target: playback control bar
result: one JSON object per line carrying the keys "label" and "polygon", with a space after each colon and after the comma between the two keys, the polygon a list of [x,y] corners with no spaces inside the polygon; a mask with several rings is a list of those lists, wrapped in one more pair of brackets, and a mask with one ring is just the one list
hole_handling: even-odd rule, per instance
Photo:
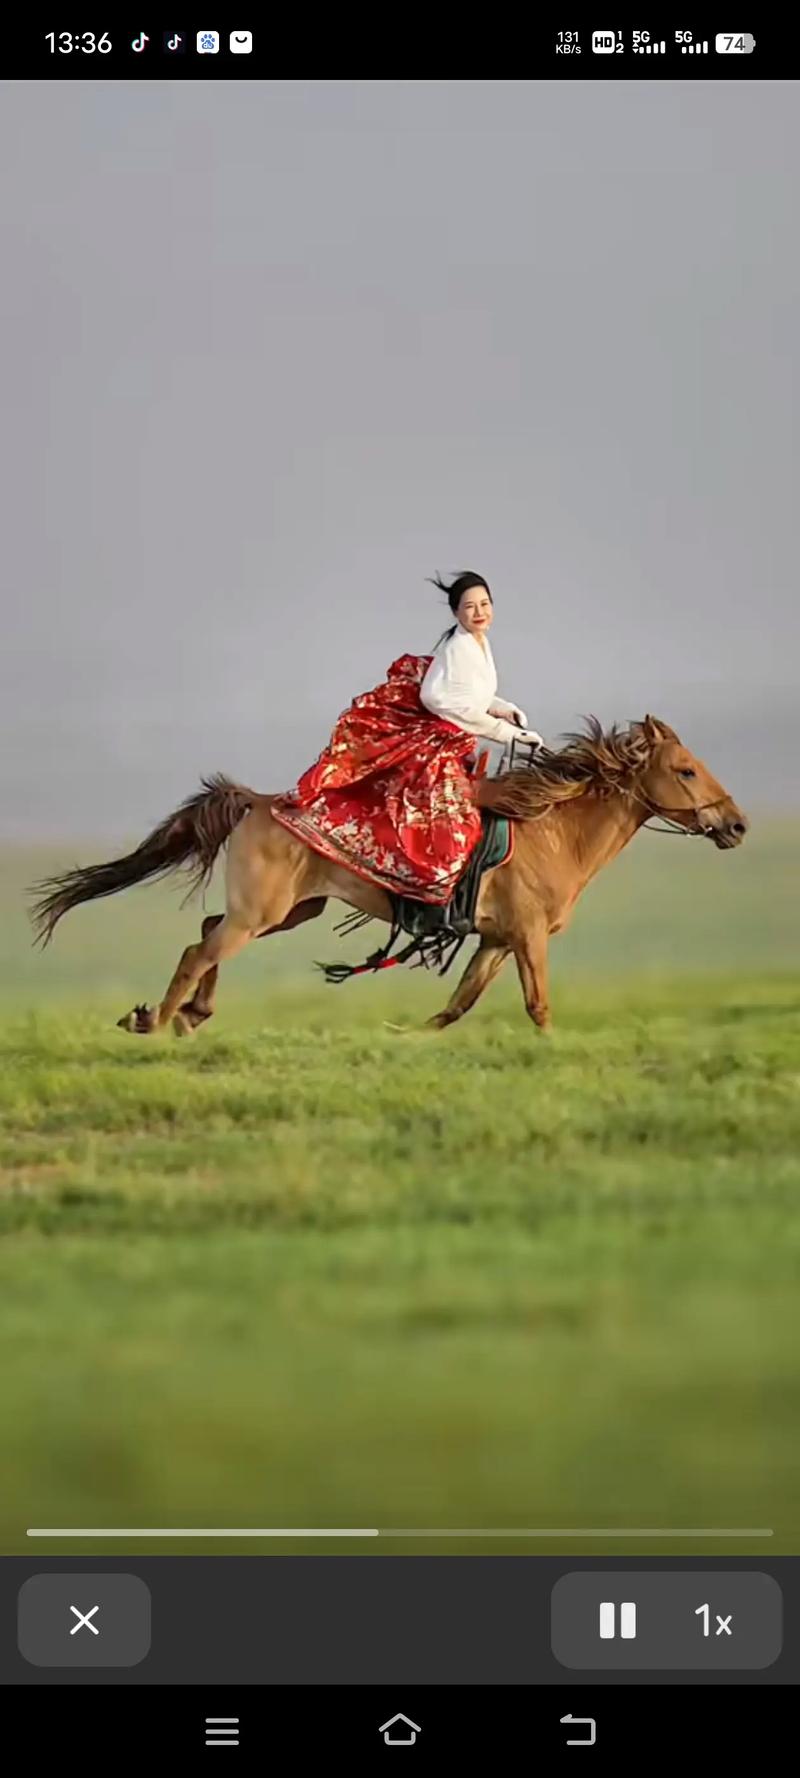
{"label": "playback control bar", "polygon": [[38,1562],[16,1557],[0,1559],[0,1686],[162,1685],[519,1686],[593,1684],[794,1685],[800,1668],[800,1558],[618,1560],[521,1556],[385,1557],[380,1556],[128,1557],[70,1559],[40,1555]]}

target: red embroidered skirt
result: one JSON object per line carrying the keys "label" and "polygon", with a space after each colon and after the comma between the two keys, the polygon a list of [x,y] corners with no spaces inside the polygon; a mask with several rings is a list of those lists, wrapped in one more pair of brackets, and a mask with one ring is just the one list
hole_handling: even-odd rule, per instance
{"label": "red embroidered skirt", "polygon": [[432,657],[404,655],[391,665],[385,683],[357,698],[338,720],[329,744],[292,792],[272,803],[272,816],[318,854],[383,887],[435,904],[447,904],[482,828],[466,766],[475,746],[474,736],[426,711],[418,691]]}

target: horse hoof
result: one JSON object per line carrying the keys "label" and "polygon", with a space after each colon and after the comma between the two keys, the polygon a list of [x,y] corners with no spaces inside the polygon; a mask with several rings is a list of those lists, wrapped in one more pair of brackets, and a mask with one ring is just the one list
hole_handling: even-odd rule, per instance
{"label": "horse hoof", "polygon": [[193,1037],[195,1035],[196,1027],[192,1020],[179,1010],[172,1019],[172,1028],[176,1037],[181,1038]]}
{"label": "horse hoof", "polygon": [[132,1034],[151,1034],[155,1029],[157,1018],[157,1010],[144,1005],[137,1005],[126,1015],[117,1021],[118,1027]]}

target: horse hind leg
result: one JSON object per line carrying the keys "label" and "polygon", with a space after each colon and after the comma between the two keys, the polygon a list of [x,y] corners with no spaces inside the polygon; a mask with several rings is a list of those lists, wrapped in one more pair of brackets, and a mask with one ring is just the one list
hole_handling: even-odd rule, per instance
{"label": "horse hind leg", "polygon": [[[178,1009],[173,1019],[173,1030],[178,1037],[190,1036],[214,1013],[219,966],[216,962],[203,975],[191,999],[184,1002]],[[223,914],[205,916],[201,929],[201,938],[204,942],[224,919]]]}
{"label": "horse hind leg", "polygon": [[200,943],[187,947],[183,953],[162,1002],[154,1007],[139,1005],[117,1022],[119,1027],[134,1034],[151,1034],[161,1029],[175,1017],[185,1001],[191,1002],[203,978],[221,962],[234,956],[255,936],[251,928],[238,925],[227,914],[218,921]]}
{"label": "horse hind leg", "polygon": [[[218,977],[218,964],[213,964],[201,979],[192,999],[181,1006],[173,1018],[173,1030],[178,1037],[192,1036],[202,1023],[214,1015],[216,1004],[216,993]],[[321,914],[326,906],[326,897],[320,896],[296,904],[280,924],[269,928],[258,936],[264,937],[289,930]],[[225,916],[219,915],[209,915],[202,922],[202,939],[206,939]]]}
{"label": "horse hind leg", "polygon": [[303,890],[314,886],[309,879],[317,862],[300,844],[287,845],[287,837],[278,825],[265,817],[258,804],[234,829],[229,841],[226,876],[227,911],[198,943],[185,949],[162,1002],[157,1007],[137,1006],[118,1023],[129,1032],[148,1034],[164,1028],[187,1003],[191,1004],[204,977],[221,962],[237,954],[252,938],[281,928],[303,897]]}

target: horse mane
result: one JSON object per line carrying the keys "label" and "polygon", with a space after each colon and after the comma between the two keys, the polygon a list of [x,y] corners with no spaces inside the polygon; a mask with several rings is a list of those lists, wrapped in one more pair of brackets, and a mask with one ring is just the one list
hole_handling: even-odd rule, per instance
{"label": "horse mane", "polygon": [[628,785],[649,766],[655,747],[665,740],[679,738],[667,724],[649,717],[624,727],[615,724],[605,731],[596,716],[583,718],[583,729],[566,734],[561,749],[539,749],[532,764],[480,779],[475,793],[478,806],[521,821],[541,816],[557,805],[591,793],[604,797]]}

